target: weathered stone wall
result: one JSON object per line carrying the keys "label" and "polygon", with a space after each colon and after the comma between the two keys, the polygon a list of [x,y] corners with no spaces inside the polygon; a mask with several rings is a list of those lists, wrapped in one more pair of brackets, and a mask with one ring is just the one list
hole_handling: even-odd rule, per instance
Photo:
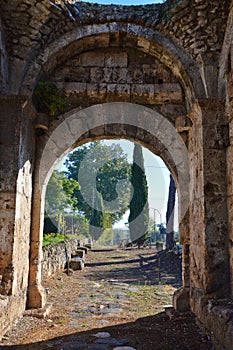
{"label": "weathered stone wall", "polygon": [[74,251],[78,244],[77,240],[70,240],[72,241],[68,241],[65,243],[61,243],[53,245],[51,245],[43,247],[42,273],[42,280],[50,276],[59,270],[63,269],[66,267],[67,261],[67,256],[71,259],[71,252]]}
{"label": "weathered stone wall", "polygon": [[0,203],[1,210],[0,215],[0,234],[1,238],[0,253],[0,334],[2,335],[12,324],[18,316],[22,314],[25,308],[28,283],[29,260],[28,262],[30,235],[31,211],[32,183],[33,134],[31,122],[25,114],[23,107],[26,101],[18,96],[1,98],[0,121],[0,137],[1,141],[0,148],[1,153],[0,162],[0,182],[1,186]]}
{"label": "weathered stone wall", "polygon": [[72,107],[84,107],[103,102],[120,101],[149,105],[159,112],[164,114],[174,123],[176,117],[185,113],[185,109],[182,89],[176,78],[168,68],[163,64],[151,56],[134,48],[124,50],[116,47],[111,49],[107,48],[103,50],[87,51],[74,56],[66,61],[63,65],[48,75],[43,75],[43,78],[49,81],[54,81],[58,87],[66,92]]}
{"label": "weathered stone wall", "polygon": [[[193,184],[191,189],[193,197],[191,212],[191,266],[191,279],[194,290],[203,292],[207,298],[221,298],[229,296],[228,234],[227,201],[226,178],[226,148],[228,145],[228,129],[224,114],[224,104],[220,101],[215,100],[213,101],[200,101],[200,110],[195,113],[199,115],[199,132],[198,129],[198,123],[195,122],[191,130],[195,132],[195,139],[191,139],[195,144],[195,153],[197,153],[199,147],[199,154],[195,159],[193,154],[194,148],[192,148],[191,156],[194,174],[192,174]],[[214,161],[218,166],[216,167],[212,166]],[[193,295],[193,301],[199,297]],[[197,140],[201,140],[200,144]]]}
{"label": "weathered stone wall", "polygon": [[229,123],[229,146],[227,150],[227,174],[228,196],[228,204],[229,226],[229,242],[230,258],[231,280],[231,296],[233,299],[233,176],[232,178],[233,170],[233,117],[232,113],[233,109],[233,48],[232,44],[233,40],[233,30],[232,32],[233,24],[233,5],[229,17],[228,26],[226,34],[226,38],[223,49],[223,59],[222,64],[225,69],[226,76],[223,78],[227,80],[226,103],[226,117]]}
{"label": "weathered stone wall", "polygon": [[0,92],[6,92],[7,84],[8,71],[7,62],[7,54],[5,46],[3,29],[2,26],[1,17],[0,20]]}

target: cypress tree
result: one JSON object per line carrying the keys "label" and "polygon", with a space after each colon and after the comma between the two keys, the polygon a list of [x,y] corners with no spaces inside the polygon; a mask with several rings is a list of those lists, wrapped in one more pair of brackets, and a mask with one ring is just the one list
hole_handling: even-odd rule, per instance
{"label": "cypress tree", "polygon": [[148,189],[144,166],[144,161],[142,152],[142,148],[139,144],[135,143],[134,145],[133,162],[131,169],[131,182],[134,190],[132,199],[130,203],[129,227],[131,240],[136,243],[137,243],[139,248],[147,236],[148,227],[149,219],[148,194]]}
{"label": "cypress tree", "polygon": [[175,182],[171,174],[170,175],[170,181],[168,199],[167,203],[166,222],[166,248],[167,250],[171,250],[174,246],[174,217],[175,203],[176,187]]}

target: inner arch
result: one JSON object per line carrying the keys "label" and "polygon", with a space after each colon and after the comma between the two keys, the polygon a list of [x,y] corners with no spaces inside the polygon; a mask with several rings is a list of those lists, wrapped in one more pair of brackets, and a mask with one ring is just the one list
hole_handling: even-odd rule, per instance
{"label": "inner arch", "polygon": [[155,154],[160,156],[164,161],[175,179],[178,195],[178,206],[179,210],[178,217],[179,223],[183,219],[188,209],[189,203],[189,172],[188,151],[181,137],[176,130],[172,123],[167,120],[163,115],[145,106],[123,102],[114,102],[95,105],[82,110],[79,108],[71,111],[59,117],[51,126],[46,135],[38,139],[38,155],[34,180],[34,190],[32,220],[31,249],[29,283],[28,304],[31,307],[36,308],[45,303],[45,293],[41,284],[41,264],[34,265],[34,257],[36,252],[40,263],[42,256],[42,249],[41,249],[43,233],[45,193],[48,181],[55,166],[68,152],[82,144],[92,140],[104,138],[124,138],[137,141],[144,145]]}
{"label": "inner arch", "polygon": [[47,142],[44,146],[41,156],[38,175],[38,184],[43,193],[44,193],[48,180],[55,165],[61,158],[71,150],[89,141],[103,138],[124,138],[138,141],[154,153],[162,158],[176,180],[179,196],[182,200],[180,215],[181,219],[186,212],[189,201],[188,190],[189,179],[188,168],[188,153],[185,144],[173,125],[159,113],[149,108],[139,105],[121,102],[100,104],[92,106],[82,110],[74,110],[64,115],[62,120],[58,121],[58,124],[51,133]]}

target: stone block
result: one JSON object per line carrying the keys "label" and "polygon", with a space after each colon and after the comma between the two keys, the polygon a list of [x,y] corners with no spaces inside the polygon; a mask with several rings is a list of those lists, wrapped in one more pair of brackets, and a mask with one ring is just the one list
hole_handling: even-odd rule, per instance
{"label": "stone block", "polygon": [[71,269],[76,270],[82,270],[84,267],[84,262],[82,258],[78,257],[73,257],[75,258],[71,258],[71,260],[69,266]]}
{"label": "stone block", "polygon": [[87,243],[83,246],[89,249],[92,249],[92,247],[91,243]]}
{"label": "stone block", "polygon": [[182,312],[186,312],[190,310],[190,292],[189,288],[180,288],[174,293],[173,300],[173,305],[176,311]]}
{"label": "stone block", "polygon": [[51,311],[52,307],[52,304],[48,304],[48,303],[42,308],[31,309],[25,310],[23,315],[27,317],[35,317],[40,319],[44,319],[48,316]]}
{"label": "stone block", "polygon": [[85,257],[85,251],[83,250],[75,250],[77,251],[73,251],[71,254],[71,258],[79,257],[80,258],[84,259]]}
{"label": "stone block", "polygon": [[104,67],[104,59],[105,61],[104,53],[100,52],[84,52],[80,57],[81,65],[85,67]]}
{"label": "stone block", "polygon": [[98,83],[104,80],[104,72],[102,68],[98,67],[94,67],[90,69],[90,81],[96,83]]}
{"label": "stone block", "polygon": [[83,250],[85,253],[86,255],[88,251],[88,248],[86,247],[80,247],[79,245],[78,250]]}
{"label": "stone block", "polygon": [[79,83],[73,82],[75,83],[65,83],[63,86],[65,87],[66,91],[73,92],[86,92],[87,88],[87,84],[85,83]]}
{"label": "stone block", "polygon": [[109,53],[109,54],[105,56],[105,66],[108,67],[127,67],[128,65],[128,56],[127,52],[116,52],[112,53]]}

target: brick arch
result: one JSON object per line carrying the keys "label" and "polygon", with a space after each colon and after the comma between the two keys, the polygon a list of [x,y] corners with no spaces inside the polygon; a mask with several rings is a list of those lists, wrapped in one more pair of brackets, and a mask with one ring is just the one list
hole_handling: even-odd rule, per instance
{"label": "brick arch", "polygon": [[111,36],[115,33],[124,33],[126,45],[134,45],[137,49],[145,52],[155,57],[167,66],[178,79],[184,90],[187,104],[191,106],[195,98],[205,98],[206,94],[201,77],[198,65],[186,51],[180,46],[167,37],[156,30],[131,23],[124,23],[112,22],[114,23],[102,24],[86,25],[77,28],[63,35],[45,48],[30,65],[23,79],[20,90],[20,94],[31,94],[37,80],[45,71],[50,71],[54,69],[69,57],[75,52],[85,49],[94,50],[98,44],[98,47],[114,46],[115,44],[111,42]]}
{"label": "brick arch", "polygon": [[44,295],[43,290],[40,284],[41,274],[41,245],[43,234],[43,218],[45,193],[47,184],[55,165],[63,156],[76,147],[92,140],[103,138],[124,138],[137,141],[141,143],[164,160],[170,170],[173,174],[177,184],[179,197],[179,213],[180,221],[184,217],[189,205],[189,174],[188,151],[182,139],[176,131],[175,127],[165,118],[160,114],[144,106],[128,103],[120,103],[119,102],[94,105],[83,110],[77,109],[73,110],[59,118],[48,132],[45,139],[43,136],[38,145],[38,154],[35,175],[33,207],[31,247],[29,289],[28,298],[28,305],[31,307],[41,307],[44,303]]}

